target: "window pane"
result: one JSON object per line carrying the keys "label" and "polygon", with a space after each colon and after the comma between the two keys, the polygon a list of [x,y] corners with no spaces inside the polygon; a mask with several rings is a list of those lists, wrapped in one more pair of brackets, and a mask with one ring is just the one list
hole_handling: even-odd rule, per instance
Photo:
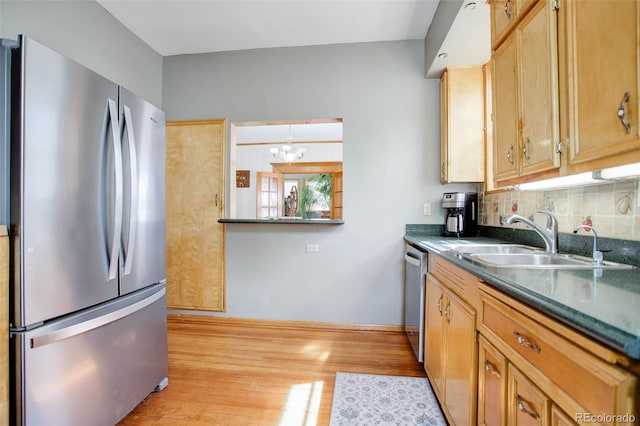
{"label": "window pane", "polygon": [[277,206],[278,200],[277,193],[270,193],[269,207],[270,206]]}
{"label": "window pane", "polygon": [[270,217],[277,217],[277,208],[271,208],[270,211]]}
{"label": "window pane", "polygon": [[268,206],[269,204],[269,193],[265,192],[264,192],[262,193],[261,194],[261,206]]}

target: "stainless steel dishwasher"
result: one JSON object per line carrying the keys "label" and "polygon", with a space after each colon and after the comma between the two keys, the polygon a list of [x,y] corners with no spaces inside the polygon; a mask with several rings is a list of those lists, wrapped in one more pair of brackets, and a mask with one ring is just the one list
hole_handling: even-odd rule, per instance
{"label": "stainless steel dishwasher", "polygon": [[420,250],[406,243],[405,258],[405,292],[404,315],[404,329],[419,362],[423,362],[424,358],[424,324],[426,273],[427,275],[427,253]]}

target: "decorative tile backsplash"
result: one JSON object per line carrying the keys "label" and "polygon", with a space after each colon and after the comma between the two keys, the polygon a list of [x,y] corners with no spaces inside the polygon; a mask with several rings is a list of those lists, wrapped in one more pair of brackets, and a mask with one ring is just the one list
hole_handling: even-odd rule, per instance
{"label": "decorative tile backsplash", "polygon": [[[598,236],[629,240],[640,240],[640,221],[639,190],[640,180],[635,179],[608,184],[595,185],[568,189],[549,191],[525,192],[514,191],[480,194],[480,225],[528,228],[520,223],[509,225],[501,225],[500,220],[503,216],[514,213],[530,218],[535,210],[544,210],[552,212],[558,220],[560,232],[572,233],[576,226],[585,223],[591,223],[598,233]],[[545,224],[544,215],[535,215],[536,223]]]}

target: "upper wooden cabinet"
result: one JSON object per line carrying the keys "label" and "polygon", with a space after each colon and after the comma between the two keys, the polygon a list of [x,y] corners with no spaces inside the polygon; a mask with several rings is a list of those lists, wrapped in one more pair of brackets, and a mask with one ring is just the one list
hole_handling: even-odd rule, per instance
{"label": "upper wooden cabinet", "polygon": [[[518,1],[492,1],[491,25],[493,38],[492,71],[493,101],[493,178],[497,187],[545,178],[601,169],[640,161],[640,92],[639,82],[640,0],[542,0]],[[507,21],[505,10],[513,10],[514,15]]]}
{"label": "upper wooden cabinet", "polygon": [[493,120],[494,154],[494,178],[498,186],[510,183],[509,179],[523,177],[557,175],[560,165],[560,157],[556,144],[559,139],[558,86],[557,68],[557,14],[551,0],[540,1],[520,20],[515,29],[492,55]]}
{"label": "upper wooden cabinet", "polygon": [[491,37],[493,50],[497,48],[499,44],[503,41],[509,31],[518,20],[537,0],[490,0],[491,6]]}
{"label": "upper wooden cabinet", "polygon": [[561,50],[566,62],[562,76],[566,76],[565,90],[563,94],[563,139],[569,141],[567,168],[569,174],[640,161],[640,145],[638,68],[640,35],[639,0],[608,0],[590,1],[564,0],[560,6]]}
{"label": "upper wooden cabinet", "polygon": [[441,183],[464,182],[484,182],[484,175],[485,83],[484,67],[461,67],[459,68],[446,68],[441,77],[440,88],[441,114]]}

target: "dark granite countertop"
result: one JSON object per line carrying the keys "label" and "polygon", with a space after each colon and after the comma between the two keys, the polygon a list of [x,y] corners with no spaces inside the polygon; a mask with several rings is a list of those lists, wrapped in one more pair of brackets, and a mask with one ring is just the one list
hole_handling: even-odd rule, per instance
{"label": "dark granite countertop", "polygon": [[497,288],[526,304],[588,335],[616,351],[625,353],[629,358],[640,360],[640,268],[619,270],[608,269],[600,270],[596,273],[592,270],[583,270],[486,267],[465,259],[451,249],[451,244],[467,244],[485,242],[505,243],[507,241],[484,237],[460,238],[441,237],[441,228],[433,227],[414,228],[408,225],[405,240],[418,248],[435,253],[459,266]]}

